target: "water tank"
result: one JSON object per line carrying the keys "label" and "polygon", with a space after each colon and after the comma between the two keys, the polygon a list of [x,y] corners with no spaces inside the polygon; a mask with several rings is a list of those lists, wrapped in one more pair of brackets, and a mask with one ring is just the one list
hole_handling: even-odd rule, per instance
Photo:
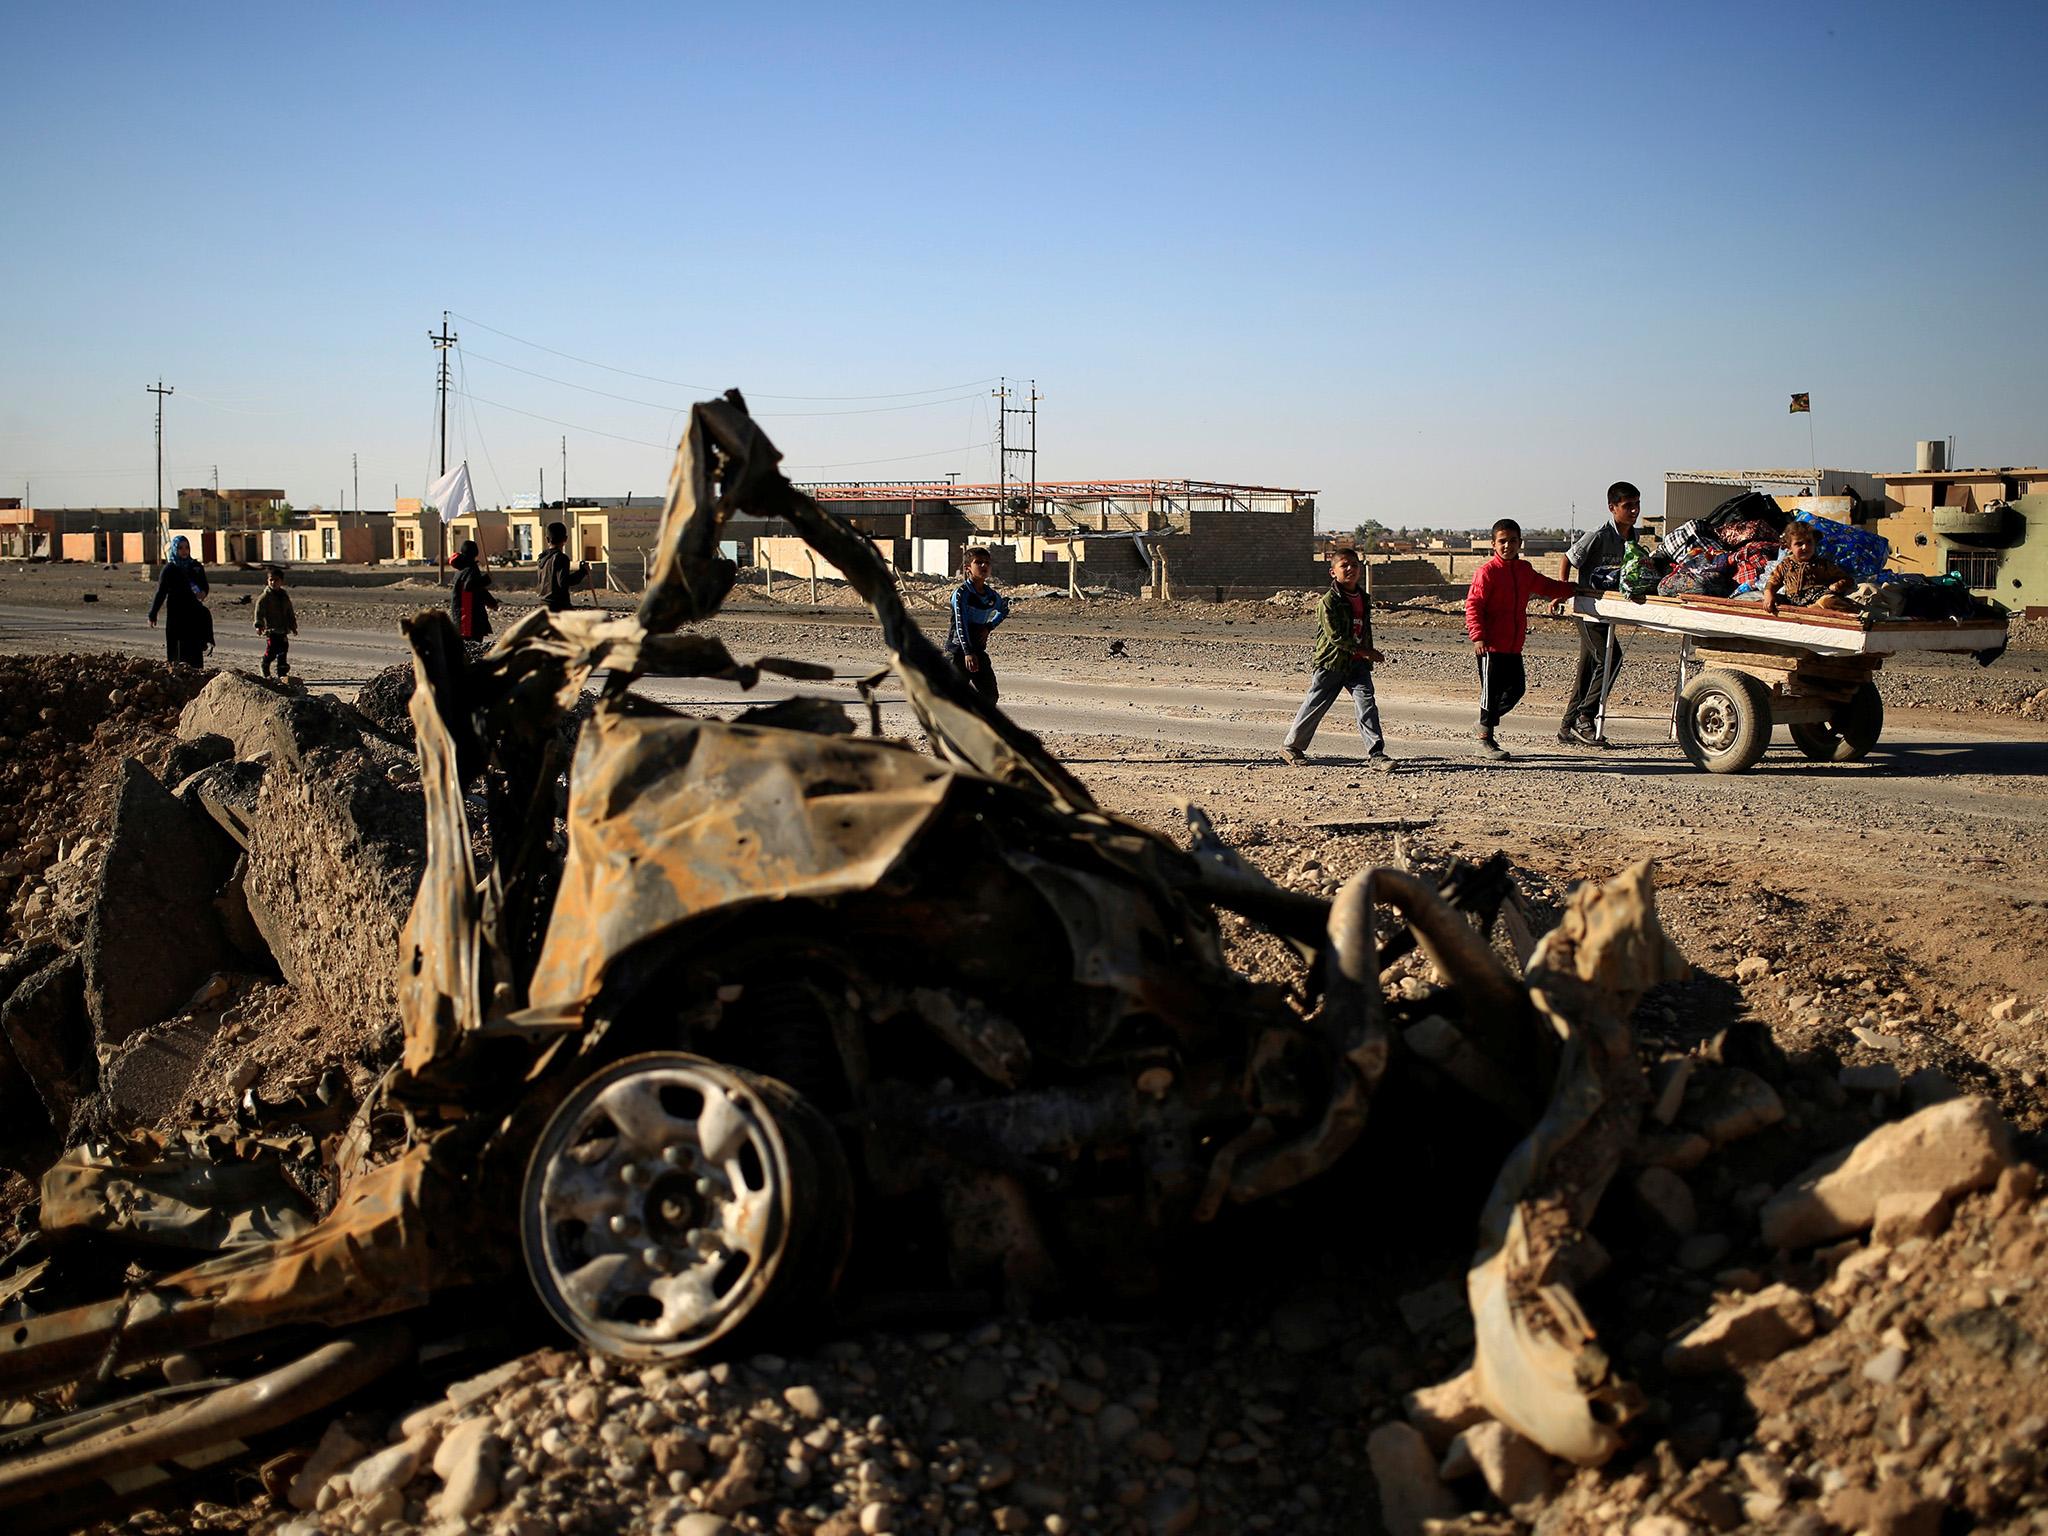
{"label": "water tank", "polygon": [[1920,473],[1941,472],[1947,470],[1945,439],[1919,440],[1916,445],[1915,471]]}

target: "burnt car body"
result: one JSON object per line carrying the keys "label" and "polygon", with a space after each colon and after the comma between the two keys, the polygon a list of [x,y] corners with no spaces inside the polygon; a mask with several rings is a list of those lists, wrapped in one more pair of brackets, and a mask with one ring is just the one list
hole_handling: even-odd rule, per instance
{"label": "burnt car body", "polygon": [[[1497,869],[1442,891],[1399,869],[1361,874],[1332,903],[1279,888],[1236,859],[1195,812],[1190,848],[1106,812],[1034,739],[964,686],[910,617],[879,553],[784,479],[737,395],[696,408],[679,455],[649,586],[634,616],[536,611],[472,658],[441,613],[407,621],[429,857],[398,956],[405,1053],[336,1149],[337,1203],[311,1229],[233,1251],[105,1302],[14,1326],[0,1356],[0,1390],[20,1394],[118,1373],[178,1350],[225,1359],[287,1329],[322,1329],[304,1358],[89,1433],[24,1439],[0,1470],[0,1504],[45,1496],[310,1410],[403,1357],[403,1316],[458,1288],[525,1277],[558,1323],[590,1346],[628,1357],[684,1355],[819,1319],[861,1244],[929,1249],[954,1279],[1019,1303],[1067,1287],[1145,1288],[1160,1236],[1311,1181],[1354,1147],[1385,1077],[1400,1071],[1521,1135],[1484,1211],[1471,1279],[1480,1387],[1497,1416],[1561,1456],[1600,1461],[1633,1408],[1571,1294],[1598,1256],[1582,1229],[1632,1137],[1644,1094],[1626,1023],[1642,992],[1681,966],[1656,923],[1647,870],[1581,893],[1542,943],[1516,933],[1520,976],[1484,937],[1506,891]],[[867,599],[930,751],[881,737],[875,678],[862,683],[873,734],[859,736],[839,703],[800,697],[715,720],[666,708],[632,691],[641,676],[821,679],[808,662],[737,662],[719,640],[681,628],[715,615],[735,576],[717,551],[720,526],[738,512],[784,518]],[[1307,962],[1300,989],[1248,981],[1225,961],[1217,913],[1238,912],[1287,939]],[[1380,970],[1418,943],[1451,984],[1420,1002],[1388,1002]],[[481,784],[490,858],[480,872],[464,794]],[[570,746],[563,728],[594,681],[598,700]]]}

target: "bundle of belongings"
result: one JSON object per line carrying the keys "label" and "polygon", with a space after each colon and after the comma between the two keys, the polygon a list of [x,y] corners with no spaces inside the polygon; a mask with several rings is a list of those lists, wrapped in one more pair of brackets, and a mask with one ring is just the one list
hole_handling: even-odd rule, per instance
{"label": "bundle of belongings", "polygon": [[[1655,590],[1666,596],[1758,597],[1774,608],[1816,606],[1868,614],[1874,618],[1961,618],[1974,612],[1977,604],[1960,575],[1934,577],[1888,571],[1890,543],[1868,529],[1805,512],[1787,514],[1772,495],[1749,490],[1727,500],[1704,517],[1684,524],[1666,534],[1659,556],[1665,568]],[[1795,559],[1787,545],[1806,549],[1805,541],[1787,536],[1794,523],[1812,533],[1811,556]]]}

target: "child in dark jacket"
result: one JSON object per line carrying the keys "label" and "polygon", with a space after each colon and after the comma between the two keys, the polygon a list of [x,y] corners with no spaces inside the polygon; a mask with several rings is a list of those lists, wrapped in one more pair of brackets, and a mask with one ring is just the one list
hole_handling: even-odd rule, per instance
{"label": "child in dark jacket", "polygon": [[1527,628],[1527,606],[1533,595],[1553,598],[1553,612],[1561,612],[1563,601],[1576,595],[1578,589],[1570,583],[1543,576],[1519,556],[1523,537],[1518,522],[1503,517],[1492,526],[1492,556],[1476,571],[1465,600],[1466,628],[1474,647],[1481,684],[1479,715],[1474,734],[1485,753],[1498,760],[1510,756],[1496,741],[1495,726],[1521,699],[1527,688],[1523,654]]}
{"label": "child in dark jacket", "polygon": [[291,599],[285,586],[283,571],[275,566],[268,569],[266,587],[255,608],[255,628],[266,636],[266,646],[262,664],[262,673],[268,678],[274,661],[281,679],[289,676],[289,638],[297,633],[295,613]]}
{"label": "child in dark jacket", "polygon": [[987,650],[988,634],[1008,617],[1009,601],[991,585],[992,557],[988,548],[976,546],[965,549],[963,563],[965,578],[955,590],[949,604],[949,629],[946,650],[966,683],[992,705],[999,701],[999,684]]}
{"label": "child in dark jacket", "polygon": [[1379,769],[1390,768],[1393,761],[1386,751],[1373,687],[1372,666],[1385,658],[1373,645],[1369,597],[1361,585],[1362,566],[1356,550],[1345,546],[1330,555],[1332,583],[1318,605],[1318,637],[1311,657],[1309,689],[1281,745],[1282,759],[1295,765],[1307,761],[1307,748],[1321,720],[1343,691],[1352,693],[1359,727],[1369,762]]}
{"label": "child in dark jacket", "polygon": [[491,633],[488,611],[501,605],[491,590],[491,578],[480,557],[476,540],[465,540],[451,563],[457,573],[451,586],[450,604],[460,637],[474,647],[480,647]]}

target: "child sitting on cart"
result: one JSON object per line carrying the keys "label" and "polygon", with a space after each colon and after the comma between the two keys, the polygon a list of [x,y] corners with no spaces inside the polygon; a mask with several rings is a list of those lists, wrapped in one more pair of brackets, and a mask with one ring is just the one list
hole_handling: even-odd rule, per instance
{"label": "child sitting on cart", "polygon": [[1775,615],[1781,605],[1856,612],[1856,605],[1845,596],[1855,583],[1838,564],[1819,555],[1816,531],[1805,522],[1793,521],[1783,533],[1784,554],[1768,571],[1762,584],[1767,613]]}

